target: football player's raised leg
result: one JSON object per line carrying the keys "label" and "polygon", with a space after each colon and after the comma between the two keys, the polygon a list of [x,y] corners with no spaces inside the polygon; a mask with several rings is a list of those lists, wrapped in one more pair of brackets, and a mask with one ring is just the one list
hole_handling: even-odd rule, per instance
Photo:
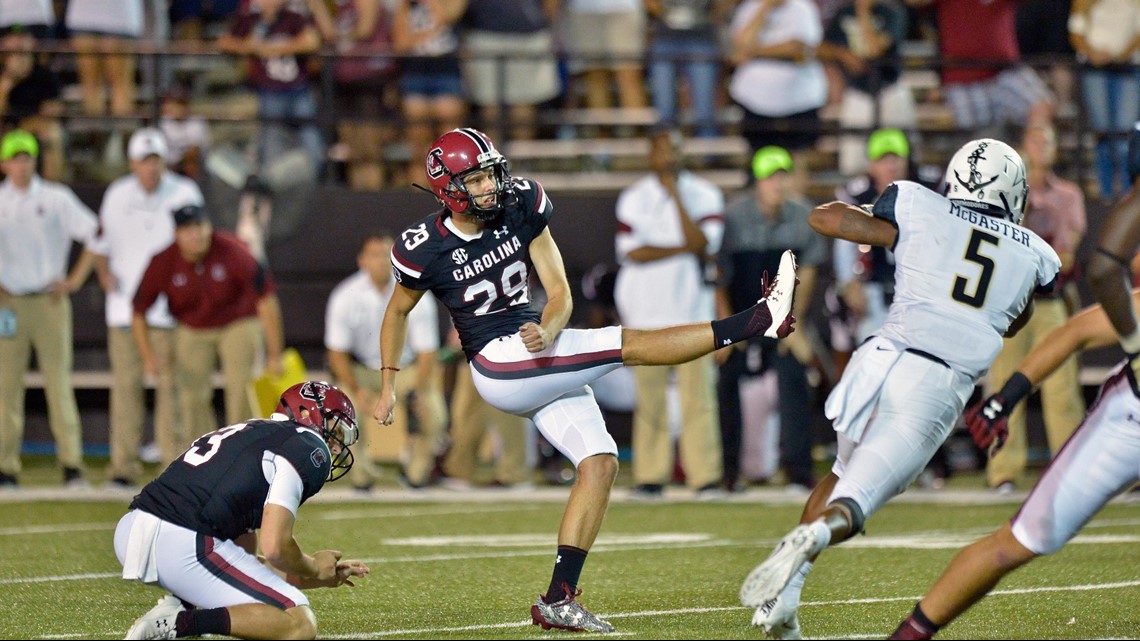
{"label": "football player's raised leg", "polygon": [[707,323],[696,323],[651,330],[622,329],[622,360],[627,365],[673,365],[687,362],[715,350],[762,335],[772,338],[782,338],[794,331],[795,318],[791,314],[797,282],[794,256],[790,250],[784,253],[776,276],[761,298],[754,306],[734,315]]}

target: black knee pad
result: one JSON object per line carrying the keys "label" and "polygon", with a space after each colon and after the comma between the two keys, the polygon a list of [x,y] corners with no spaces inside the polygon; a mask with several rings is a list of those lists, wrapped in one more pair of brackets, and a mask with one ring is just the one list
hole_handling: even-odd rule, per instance
{"label": "black knee pad", "polygon": [[[832,501],[833,504],[842,505],[849,512],[851,519],[851,525],[849,533],[843,540],[846,540],[858,534],[862,534],[864,531],[865,516],[861,508],[854,499],[847,497],[842,497]],[[840,542],[834,540],[832,544]]]}

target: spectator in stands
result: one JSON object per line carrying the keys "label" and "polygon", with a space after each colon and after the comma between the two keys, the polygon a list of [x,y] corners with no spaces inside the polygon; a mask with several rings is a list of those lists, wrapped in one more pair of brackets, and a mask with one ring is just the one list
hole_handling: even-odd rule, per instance
{"label": "spectator in stands", "polygon": [[[616,203],[617,229],[615,252],[620,264],[614,295],[623,328],[654,329],[678,324],[711,321],[715,316],[713,279],[706,279],[706,266],[719,249],[723,227],[724,198],[718,186],[683,169],[680,131],[660,128],[651,133],[649,163],[652,172],[621,192]],[[714,357],[710,354],[676,366],[634,368],[638,397],[632,432],[633,476],[637,494],[658,498],[674,471],[674,448],[666,396],[671,376],[675,377],[680,397],[680,454],[687,485],[701,498],[718,492],[722,476],[721,449],[716,400]]]}
{"label": "spectator in stands", "polygon": [[[1085,202],[1081,189],[1076,183],[1057,176],[1053,171],[1057,153],[1056,135],[1052,127],[1040,125],[1027,128],[1022,143],[1022,155],[1026,163],[1029,194],[1023,225],[1036,233],[1055,250],[1062,263],[1056,288],[1049,294],[1036,294],[1034,298],[1035,311],[1026,325],[1015,336],[1004,338],[1002,349],[990,368],[988,394],[996,393],[999,386],[1011,376],[1025,357],[1054,330],[1067,322],[1070,314],[1064,294],[1065,287],[1074,285],[1079,275],[1076,260],[1076,251],[1086,230]],[[1079,363],[1075,354],[1071,354],[1042,385],[1040,394],[1048,446],[1055,455],[1083,419],[1085,408],[1079,377]],[[1028,448],[1026,404],[1019,404],[1009,417],[1007,442],[989,459],[987,466],[987,484],[1001,493],[1010,493],[1023,480]]]}
{"label": "spectator in stands", "polygon": [[[845,82],[839,116],[839,125],[845,129],[865,129],[884,126],[913,131],[917,121],[915,102],[910,87],[901,81],[902,63],[899,47],[907,32],[906,9],[895,0],[857,0],[840,10],[829,24],[819,50],[819,59],[839,64]],[[847,175],[859,174],[866,165],[865,135],[860,132],[840,136],[839,157],[839,171]]]}
{"label": "spectator in stands", "polygon": [[37,62],[35,55],[36,39],[31,32],[19,27],[11,27],[0,39],[0,49],[15,50],[3,55],[3,67],[0,71],[0,113],[6,126],[16,126],[34,134],[40,143],[41,174],[45,179],[55,181],[64,180],[68,173],[64,155],[64,133],[60,118],[63,112],[60,81],[50,68]]}
{"label": "spectator in stands", "polygon": [[461,126],[467,108],[463,95],[463,86],[459,58],[459,39],[457,25],[467,8],[468,0],[397,0],[393,25],[393,41],[396,52],[406,57],[401,62],[400,90],[402,95],[402,107],[410,156],[407,169],[407,180],[415,180],[422,172],[422,161],[433,139],[441,133]]}
{"label": "spectator in stands", "polygon": [[56,15],[53,0],[0,0],[0,36],[12,33],[29,33],[36,39],[54,38],[55,34]]}
{"label": "spectator in stands", "polygon": [[1098,136],[1096,146],[1096,170],[1101,200],[1107,202],[1128,191],[1131,185],[1127,173],[1127,133],[1140,115],[1140,67],[1136,64],[1140,59],[1140,3],[1133,0],[1074,0],[1068,25],[1070,36],[1080,62],[1082,95],[1090,129]]}
{"label": "spectator in stands", "polygon": [[82,109],[87,116],[99,116],[107,113],[107,97],[103,89],[110,88],[110,114],[114,116],[130,115],[135,111],[137,54],[123,53],[136,45],[144,30],[144,11],[143,0],[122,0],[111,2],[104,0],[69,0],[65,15],[65,23],[77,52],[76,66],[82,91]]}
{"label": "spectator in stands", "polygon": [[569,57],[570,67],[576,73],[581,73],[585,88],[585,107],[591,109],[606,109],[614,106],[611,88],[616,86],[617,106],[624,110],[644,108],[648,105],[642,63],[646,48],[645,8],[640,0],[567,0],[564,4],[563,52]]}
{"label": "spectator in stands", "polygon": [[1016,16],[1016,33],[1020,53],[1028,59],[1049,59],[1049,65],[1039,68],[1039,75],[1043,76],[1055,94],[1058,108],[1072,103],[1074,84],[1073,64],[1075,52],[1069,38],[1068,21],[1071,12],[1072,0],[1023,0],[1018,6]]}
{"label": "spectator in stands", "polygon": [[[828,256],[824,237],[814,232],[806,221],[813,207],[803,196],[790,191],[789,175],[794,169],[791,155],[783,147],[762,147],[754,154],[751,167],[755,181],[751,192],[729,203],[724,213],[724,236],[716,259],[720,274],[717,295],[717,314],[721,319],[748,307],[761,295],[761,274],[775,275],[782,251],[790,248],[797,257],[799,282],[792,314],[799,319],[807,319],[818,268]],[[801,330],[799,339],[781,341],[757,339],[761,349],[761,367],[776,369],[780,403],[780,461],[790,485],[811,489],[816,484],[812,464],[812,408],[805,364],[812,359],[812,347]],[[737,488],[740,465],[741,416],[739,382],[749,369],[744,349],[733,348],[720,368],[718,388],[726,486],[731,490]]]}
{"label": "spectator in stands", "polygon": [[185,40],[200,40],[213,38],[215,31],[220,31],[229,19],[238,9],[243,0],[211,0],[207,3],[200,0],[170,0],[169,16],[174,39]]}
{"label": "spectator in stands", "polygon": [[188,88],[179,85],[171,88],[162,95],[160,104],[161,114],[158,126],[167,140],[169,155],[168,162],[171,169],[180,174],[199,182],[204,180],[203,168],[206,154],[210,144],[209,123],[203,118],[192,115],[190,108],[190,94]]}
{"label": "spectator in stands", "polygon": [[730,80],[729,95],[744,111],[740,132],[747,138],[754,153],[763,146],[778,146],[794,153],[813,147],[819,134],[820,110],[827,101],[827,84],[823,67],[816,57],[816,51],[823,37],[818,10],[811,0],[746,0],[737,7],[731,23],[732,46],[730,60],[736,67]]}
{"label": "spectator in stands", "polygon": [[1017,0],[906,0],[912,7],[935,5],[939,39],[939,56],[943,64],[942,81],[945,98],[952,110],[958,128],[979,134],[989,128],[1009,125],[1020,126],[1049,123],[1052,119],[1054,107],[1052,94],[1033,69],[1021,63],[1015,28]]}
{"label": "spectator in stands", "polygon": [[336,53],[341,56],[332,62],[332,71],[335,82],[333,93],[339,146],[344,150],[348,184],[352,189],[379,190],[386,180],[383,158],[383,149],[398,138],[398,127],[394,123],[399,112],[399,97],[396,82],[398,67],[393,51],[392,17],[386,2],[379,0],[337,0],[331,13],[325,0],[306,0],[314,21],[326,43],[332,44]]}
{"label": "spectator in stands", "polygon": [[50,426],[66,486],[85,487],[80,417],[70,377],[73,362],[71,293],[77,291],[90,274],[92,262],[82,257],[67,274],[66,270],[72,242],[86,242],[94,235],[98,224],[94,214],[66,186],[39,178],[34,169],[40,147],[31,133],[15,129],[0,139],[0,166],[7,178],[0,184],[0,365],[0,489],[17,487],[20,472],[25,413],[25,377],[33,348],[44,380]]}
{"label": "spectator in stands", "polygon": [[211,380],[217,361],[221,360],[226,424],[233,424],[253,415],[247,390],[263,348],[267,349],[266,368],[274,375],[280,375],[283,334],[280,308],[272,275],[254,259],[247,247],[232,234],[215,231],[204,208],[190,204],[173,212],[175,242],[151,258],[133,300],[132,330],[146,372],[152,375],[158,372],[158,357],[149,338],[147,312],[160,295],[165,294],[175,321],[175,365],[184,427],[192,439],[216,427],[213,405],[214,386]]}
{"label": "spectator in stands", "polygon": [[[109,445],[110,449],[109,484],[123,488],[134,486],[143,471],[139,455],[147,413],[144,360],[132,336],[132,302],[151,258],[174,242],[174,224],[170,213],[182,206],[203,204],[203,195],[194,181],[167,170],[169,151],[164,135],[155,128],[138,129],[130,138],[127,149],[131,173],[112,182],[104,194],[100,210],[100,230],[86,249],[94,256],[99,281],[106,294],[107,345],[111,369]],[[165,298],[145,309],[148,339],[157,363],[155,383],[154,434],[162,464],[168,464],[181,454],[193,439],[178,418],[174,357],[174,324]]]}
{"label": "spectator in stands", "polygon": [[324,145],[320,131],[315,121],[318,107],[314,87],[314,79],[306,54],[316,53],[320,45],[320,35],[307,17],[287,7],[286,0],[250,0],[248,7],[239,11],[229,29],[216,41],[220,50],[245,57],[247,62],[247,82],[258,96],[258,118],[263,121],[258,144],[259,163],[279,158],[283,151],[274,132],[283,126],[297,132],[301,145],[314,168],[323,167]]}
{"label": "spectator in stands", "polygon": [[551,25],[557,13],[559,0],[483,0],[469,3],[462,22],[464,51],[463,77],[466,94],[480,109],[488,128],[506,126],[510,132],[510,139],[533,139],[537,132],[537,106],[560,95],[562,87],[554,54],[555,48]]}
{"label": "spectator in stands", "polygon": [[718,30],[725,13],[731,8],[726,0],[646,0],[645,4],[649,19],[650,57],[649,75],[653,101],[659,120],[674,125],[682,123],[677,106],[679,79],[683,74],[687,87],[687,93],[693,112],[694,135],[701,137],[715,137],[719,132],[716,114],[716,100],[718,95],[721,63]]}
{"label": "spectator in stands", "polygon": [[[456,490],[472,489],[477,460],[489,426],[498,438],[499,450],[495,459],[491,487],[512,488],[527,488],[532,486],[526,446],[530,440],[527,433],[531,425],[529,420],[498,410],[487,403],[477,392],[469,368],[460,365],[455,371],[455,379],[451,394],[449,444],[442,466],[444,476],[439,481],[443,487]],[[453,328],[448,337],[459,348],[458,335]]]}
{"label": "spectator in stands", "polygon": [[[394,237],[388,232],[375,232],[365,236],[357,256],[358,271],[336,286],[329,297],[325,318],[325,346],[330,369],[339,387],[345,391],[356,406],[365,407],[375,402],[381,386],[382,367],[379,337],[380,326],[394,287],[390,254]],[[429,297],[413,311],[404,353],[391,361],[399,363],[401,388],[412,390],[399,399],[397,424],[407,427],[403,475],[409,486],[422,487],[428,484],[435,461],[435,453],[446,426],[446,411],[440,372],[437,364],[440,340],[435,300]],[[367,454],[367,440],[363,440],[362,453],[349,478],[357,490],[368,491],[381,474]],[[369,416],[361,421],[361,439],[371,438],[368,433],[382,428]]]}

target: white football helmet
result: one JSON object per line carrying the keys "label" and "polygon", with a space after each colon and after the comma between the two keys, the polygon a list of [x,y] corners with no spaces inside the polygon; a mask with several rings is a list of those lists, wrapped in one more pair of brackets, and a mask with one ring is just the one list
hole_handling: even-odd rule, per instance
{"label": "white football helmet", "polygon": [[1027,200],[1028,188],[1025,166],[1018,152],[1004,142],[986,138],[971,141],[959,149],[948,164],[945,180],[947,184],[947,199],[980,203],[1016,224],[1021,224]]}

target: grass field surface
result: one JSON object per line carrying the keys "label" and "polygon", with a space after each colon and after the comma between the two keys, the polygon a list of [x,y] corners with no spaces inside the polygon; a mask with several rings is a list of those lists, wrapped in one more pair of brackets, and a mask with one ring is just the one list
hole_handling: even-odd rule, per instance
{"label": "grass field surface", "polygon": [[[304,549],[334,548],[370,564],[373,572],[358,587],[310,591],[322,638],[545,639],[569,636],[529,625],[529,606],[548,583],[567,488],[553,487],[527,491],[417,492],[388,488],[366,497],[334,485],[301,508],[297,537]],[[633,501],[619,488],[582,576],[583,604],[618,627],[616,636],[641,639],[762,639],[761,631],[750,626],[751,610],[738,605],[739,583],[798,519],[803,498],[775,489],[755,490],[718,501],[698,502],[684,489],[670,488],[664,501]],[[101,490],[69,491],[43,484],[0,495],[0,638],[121,638],[135,617],[148,610],[162,593],[158,589],[122,580],[112,545],[113,530],[132,493]],[[889,634],[962,546],[994,529],[1014,513],[1024,494],[1004,497],[972,488],[952,487],[941,492],[912,490],[870,519],[866,534],[825,552],[807,581],[799,619],[809,638],[882,638]],[[1121,499],[1109,505],[1065,549],[1011,574],[992,595],[943,631],[939,638],[1074,639],[1138,637],[1140,628],[1140,501]]]}

